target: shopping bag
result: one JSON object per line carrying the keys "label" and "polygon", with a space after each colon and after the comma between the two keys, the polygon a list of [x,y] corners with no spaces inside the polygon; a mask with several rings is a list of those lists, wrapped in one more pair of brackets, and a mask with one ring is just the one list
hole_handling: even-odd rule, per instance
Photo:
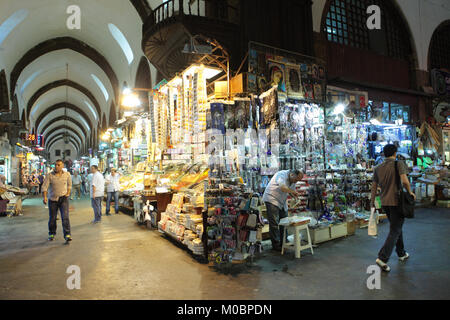
{"label": "shopping bag", "polygon": [[368,235],[371,236],[377,236],[377,215],[378,215],[375,208],[371,208],[371,212],[369,220],[368,231]]}

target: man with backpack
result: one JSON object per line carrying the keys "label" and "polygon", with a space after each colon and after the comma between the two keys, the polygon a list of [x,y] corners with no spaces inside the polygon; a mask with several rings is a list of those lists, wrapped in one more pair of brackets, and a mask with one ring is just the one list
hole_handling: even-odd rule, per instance
{"label": "man with backpack", "polygon": [[390,224],[390,230],[387,239],[378,254],[378,258],[376,262],[384,272],[389,272],[390,268],[387,264],[395,246],[400,261],[404,261],[409,258],[409,254],[405,251],[404,246],[402,228],[405,219],[399,208],[399,198],[398,193],[399,189],[396,182],[397,170],[400,180],[400,184],[404,186],[408,192],[415,200],[416,196],[412,191],[407,175],[407,165],[402,161],[396,161],[397,153],[397,148],[394,144],[389,144],[384,147],[383,152],[386,159],[374,169],[371,197],[371,207],[375,208],[375,199],[378,188],[382,189],[380,195],[382,207],[388,217]]}

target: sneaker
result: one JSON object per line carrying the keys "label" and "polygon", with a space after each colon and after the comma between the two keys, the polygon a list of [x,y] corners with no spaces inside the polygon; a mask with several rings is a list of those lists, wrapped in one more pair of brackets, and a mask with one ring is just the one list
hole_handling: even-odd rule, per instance
{"label": "sneaker", "polygon": [[378,259],[376,261],[377,264],[383,271],[388,272],[390,271],[390,267],[385,263],[382,260]]}
{"label": "sneaker", "polygon": [[55,238],[55,236],[53,235],[49,235],[48,240],[49,241],[53,241]]}
{"label": "sneaker", "polygon": [[406,251],[405,254],[401,257],[399,257],[399,260],[403,262],[407,260],[409,257],[409,255]]}
{"label": "sneaker", "polygon": [[107,213],[106,212],[106,216],[111,216],[111,214]]}
{"label": "sneaker", "polygon": [[68,241],[72,241],[71,235],[66,235],[65,239],[68,243]]}
{"label": "sneaker", "polygon": [[91,223],[95,224],[99,222],[100,221],[95,220],[94,219]]}

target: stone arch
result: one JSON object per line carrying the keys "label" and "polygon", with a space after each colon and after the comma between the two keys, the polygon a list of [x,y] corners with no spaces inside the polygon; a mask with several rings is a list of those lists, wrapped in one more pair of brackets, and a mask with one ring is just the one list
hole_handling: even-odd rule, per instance
{"label": "stone arch", "polygon": [[22,127],[25,129],[27,129],[27,123],[25,114],[25,110],[22,110],[21,121],[22,119]]}
{"label": "stone arch", "polygon": [[[61,133],[60,135],[56,135],[56,136],[52,138],[47,147],[47,149],[49,152],[51,148],[56,142],[64,139],[64,137]],[[69,140],[73,145],[76,148],[74,149],[80,150],[80,147],[77,141],[75,140],[74,140],[70,135]]]}
{"label": "stone arch", "polygon": [[[140,61],[136,74],[135,83],[135,88],[151,89],[152,82],[151,75],[150,67],[147,58],[143,56]],[[149,97],[148,92],[144,91],[138,91],[138,94],[143,106],[144,106],[144,111],[147,112],[149,111]]]}
{"label": "stone arch", "polygon": [[105,73],[109,79],[113,89],[116,100],[118,97],[118,92],[119,82],[116,74],[106,58],[95,49],[82,41],[71,37],[58,37],[42,42],[31,49],[17,62],[12,71],[10,77],[10,81],[11,85],[10,90],[11,95],[13,94],[19,77],[22,72],[28,65],[41,56],[53,51],[67,49],[75,51],[87,57],[97,64]]}
{"label": "stone arch", "polygon": [[437,69],[446,69],[450,71],[450,20],[446,20],[437,27],[433,33],[428,51],[428,70]]}
{"label": "stone arch", "polygon": [[90,90],[83,86],[71,80],[64,79],[62,80],[58,80],[43,86],[43,87],[36,91],[30,99],[27,104],[27,109],[26,113],[29,119],[31,110],[33,106],[40,96],[51,90],[62,86],[66,86],[71,87],[81,92],[87,96],[92,102],[97,112],[98,117],[100,117],[101,111],[100,105],[95,97]]}
{"label": "stone arch", "polygon": [[117,119],[116,118],[116,110],[115,103],[113,102],[111,102],[110,110],[109,115],[109,125],[110,127],[114,126],[115,123]]}
{"label": "stone arch", "polygon": [[47,137],[51,137],[52,134],[57,131],[63,129],[68,132],[72,132],[75,136],[79,138],[80,142],[83,143],[84,141],[84,139],[80,136],[81,135],[72,128],[66,125],[63,125],[56,127],[49,131],[46,135]]}
{"label": "stone arch", "polygon": [[[61,102],[61,103],[56,104],[49,107],[42,112],[36,121],[34,125],[36,129],[38,128],[40,123],[43,119],[49,112],[54,111],[60,109],[66,108],[73,111],[78,113],[81,117],[83,117],[85,121],[89,124],[91,128],[95,128],[94,124],[83,110],[76,106],[70,103],[65,102]],[[23,113],[24,115],[24,110]]]}
{"label": "stone arch", "polygon": [[102,123],[101,127],[103,131],[107,129],[107,124],[105,112],[104,114],[103,112]]}
{"label": "stone arch", "polygon": [[9,99],[8,88],[5,70],[1,70],[0,75],[0,111],[9,112]]}
{"label": "stone arch", "polygon": [[[73,118],[68,116],[61,116],[57,117],[48,122],[40,131],[41,133],[45,132],[48,128],[50,126],[54,123],[62,120],[66,120],[71,122],[73,123],[82,131],[86,138],[87,137],[88,137],[87,131],[86,130],[82,124]],[[36,131],[38,128],[39,127],[36,127]]]}

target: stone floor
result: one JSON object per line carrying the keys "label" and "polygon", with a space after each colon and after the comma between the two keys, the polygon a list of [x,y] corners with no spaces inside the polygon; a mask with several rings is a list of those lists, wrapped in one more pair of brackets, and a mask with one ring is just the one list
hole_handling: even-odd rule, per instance
{"label": "stone floor", "polygon": [[[381,290],[369,290],[366,285],[368,266],[373,264],[377,253],[387,235],[388,222],[379,225],[380,236],[376,239],[367,236],[367,229],[357,230],[357,235],[323,244],[316,248],[314,256],[306,251],[299,260],[294,258],[292,252],[284,256],[271,252],[265,252],[251,265],[242,265],[232,269],[219,271],[204,264],[199,263],[187,252],[181,249],[156,231],[151,231],[137,225],[132,217],[122,214],[104,217],[101,224],[92,225],[93,214],[88,199],[72,201],[70,209],[73,241],[69,246],[63,245],[61,226],[58,220],[58,234],[55,242],[46,242],[48,213],[40,199],[29,199],[24,202],[24,215],[12,218],[0,217],[0,299],[244,299],[450,299],[450,209],[420,209],[417,213],[417,218],[406,222],[404,229],[406,247],[411,256],[408,262],[400,263],[394,254],[390,263],[392,270],[389,274],[381,274]],[[69,276],[66,272],[69,265],[78,265],[81,270],[81,290],[69,290],[65,284]]]}

